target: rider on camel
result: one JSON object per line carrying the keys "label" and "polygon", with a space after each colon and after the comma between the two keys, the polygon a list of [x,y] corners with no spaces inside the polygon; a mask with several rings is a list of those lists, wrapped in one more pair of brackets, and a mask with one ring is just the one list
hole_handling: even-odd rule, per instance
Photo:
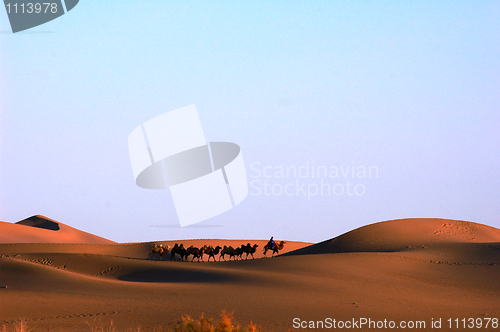
{"label": "rider on camel", "polygon": [[269,246],[271,250],[273,250],[275,246],[275,241],[274,243],[273,237],[271,237],[268,243]]}

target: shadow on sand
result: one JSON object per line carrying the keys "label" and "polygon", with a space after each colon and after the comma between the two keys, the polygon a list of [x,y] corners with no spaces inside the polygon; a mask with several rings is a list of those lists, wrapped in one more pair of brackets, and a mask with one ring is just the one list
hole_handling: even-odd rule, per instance
{"label": "shadow on sand", "polygon": [[117,279],[122,281],[141,282],[153,282],[176,283],[225,283],[233,281],[237,281],[241,278],[235,275],[213,271],[209,271],[187,268],[165,269],[155,268],[150,268],[129,273],[118,277]]}

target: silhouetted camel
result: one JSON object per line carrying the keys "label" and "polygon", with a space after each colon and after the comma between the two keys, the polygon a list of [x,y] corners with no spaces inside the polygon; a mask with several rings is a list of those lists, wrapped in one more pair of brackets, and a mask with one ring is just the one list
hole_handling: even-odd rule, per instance
{"label": "silhouetted camel", "polygon": [[190,255],[193,255],[192,262],[196,258],[197,258],[199,263],[201,257],[202,262],[203,260],[203,255],[206,248],[206,246],[205,246],[200,249],[196,247],[192,246],[191,246],[187,249],[186,253],[188,258]]}
{"label": "silhouetted camel", "polygon": [[222,248],[219,246],[218,246],[214,248],[211,246],[209,246],[205,249],[205,253],[209,256],[208,260],[208,262],[211,257],[214,259],[215,262],[215,255],[218,255],[220,251]]}
{"label": "silhouetted camel", "polygon": [[244,253],[244,249],[242,249],[246,246],[242,245],[240,246],[242,247],[237,247],[235,250],[235,256],[240,258],[241,261],[242,258],[242,254]]}
{"label": "silhouetted camel", "polygon": [[246,246],[242,246],[243,252],[246,253],[246,259],[248,259],[248,257],[249,253],[252,257],[254,259],[253,253],[254,254],[256,252],[256,248],[259,246],[256,244],[255,243],[252,247],[250,243],[246,243],[248,244]]}
{"label": "silhouetted camel", "polygon": [[229,260],[236,255],[236,253],[235,249],[231,246],[228,247],[226,246],[225,245],[220,254],[219,261],[220,261],[221,256],[225,261],[225,255],[229,255],[230,256]]}
{"label": "silhouetted camel", "polygon": [[180,246],[176,243],[172,249],[171,252],[171,260],[176,260],[175,258],[175,254],[177,254],[180,256],[180,260],[183,261],[185,257],[186,261],[187,259],[187,252],[182,243]]}
{"label": "silhouetted camel", "polygon": [[272,250],[271,247],[269,243],[267,243],[264,247],[264,255],[266,258],[266,254],[268,250],[271,250],[273,251],[272,255],[273,257],[275,253],[277,253],[284,248],[285,241],[280,241],[279,244],[275,244],[274,248]]}

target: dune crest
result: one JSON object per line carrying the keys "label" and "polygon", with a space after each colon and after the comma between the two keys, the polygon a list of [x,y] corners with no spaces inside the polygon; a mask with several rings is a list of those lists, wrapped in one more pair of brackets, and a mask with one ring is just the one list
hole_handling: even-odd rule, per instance
{"label": "dune crest", "polygon": [[432,218],[413,218],[411,219],[402,219],[379,222],[358,228],[334,238],[285,254],[290,255],[356,252],[392,252],[420,248],[447,243],[479,243],[500,242],[500,229],[472,222],[466,221]]}
{"label": "dune crest", "polygon": [[46,217],[42,215],[37,215],[30,217],[15,223],[22,225],[29,226],[56,231],[60,229],[59,224],[59,223],[52,219]]}
{"label": "dune crest", "polygon": [[0,243],[75,243],[98,244],[114,244],[115,242],[74,228],[41,215],[35,215],[15,223],[4,222],[0,222]]}

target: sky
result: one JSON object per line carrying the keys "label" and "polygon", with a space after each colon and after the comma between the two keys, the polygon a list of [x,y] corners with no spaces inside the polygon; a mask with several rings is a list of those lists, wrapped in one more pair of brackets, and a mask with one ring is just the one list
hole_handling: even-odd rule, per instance
{"label": "sky", "polygon": [[[120,242],[216,238],[239,239],[278,239],[319,242],[371,223],[402,218],[442,218],[472,221],[500,228],[500,28],[500,2],[496,1],[398,1],[105,1],[82,0],[74,9],[57,19],[13,35],[5,10],[0,10],[0,220],[15,222],[38,213],[84,231]],[[181,228],[169,190],[146,190],[135,185],[128,149],[128,136],[137,126],[159,115],[195,103],[207,141],[228,141],[240,145],[247,173],[250,194],[234,209],[195,225]]]}

